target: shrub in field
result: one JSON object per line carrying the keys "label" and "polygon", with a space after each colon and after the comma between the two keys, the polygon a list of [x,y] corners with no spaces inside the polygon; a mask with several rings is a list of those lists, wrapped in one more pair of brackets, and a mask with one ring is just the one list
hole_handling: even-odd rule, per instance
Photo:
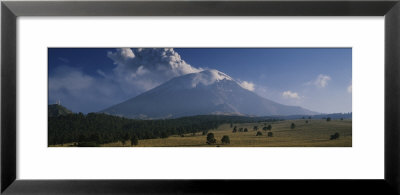
{"label": "shrub in field", "polygon": [[207,136],[207,142],[205,143],[210,144],[215,144],[216,142],[216,140],[213,133],[208,133]]}
{"label": "shrub in field", "polygon": [[229,136],[225,135],[224,135],[221,140],[222,144],[230,144],[230,140]]}
{"label": "shrub in field", "polygon": [[290,128],[293,129],[294,129],[296,125],[293,123],[292,123]]}
{"label": "shrub in field", "polygon": [[331,118],[329,116],[326,120],[327,122],[331,121]]}
{"label": "shrub in field", "polygon": [[256,134],[256,136],[262,136],[262,132],[258,131]]}
{"label": "shrub in field", "polygon": [[236,133],[237,131],[236,126],[232,131],[232,133]]}
{"label": "shrub in field", "polygon": [[336,133],[330,136],[330,140],[332,140],[339,139],[340,135],[340,134],[336,132]]}
{"label": "shrub in field", "polygon": [[246,128],[245,127],[244,132],[248,132],[248,129]]}

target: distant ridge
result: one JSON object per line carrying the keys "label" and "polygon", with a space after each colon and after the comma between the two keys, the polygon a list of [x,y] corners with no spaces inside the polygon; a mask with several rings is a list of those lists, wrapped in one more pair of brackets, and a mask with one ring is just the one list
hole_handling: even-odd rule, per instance
{"label": "distant ridge", "polygon": [[69,110],[63,106],[58,104],[50,104],[52,105],[48,105],[48,116],[51,117],[55,117],[63,115],[71,114],[73,112]]}

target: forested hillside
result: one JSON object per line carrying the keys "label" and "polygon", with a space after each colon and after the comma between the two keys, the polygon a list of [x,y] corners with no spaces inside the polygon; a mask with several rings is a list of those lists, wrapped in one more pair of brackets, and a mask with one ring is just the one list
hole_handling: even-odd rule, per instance
{"label": "forested hillside", "polygon": [[124,141],[135,139],[141,140],[142,139],[165,138],[171,135],[182,135],[187,133],[206,132],[211,129],[215,129],[220,125],[226,123],[241,123],[250,122],[273,121],[280,120],[272,117],[251,117],[235,116],[213,115],[204,115],[200,116],[184,117],[176,119],[156,120],[145,120],[129,119],[121,117],[97,113],[90,113],[86,115],[80,113],[74,114],[61,115],[53,117],[49,115],[48,122],[48,145],[52,145],[68,143],[76,143],[77,146],[96,146],[107,143],[119,141],[126,142]]}
{"label": "forested hillside", "polygon": [[53,104],[48,106],[48,116],[51,117],[56,117],[62,115],[67,115],[72,113],[72,112],[63,106],[58,104]]}

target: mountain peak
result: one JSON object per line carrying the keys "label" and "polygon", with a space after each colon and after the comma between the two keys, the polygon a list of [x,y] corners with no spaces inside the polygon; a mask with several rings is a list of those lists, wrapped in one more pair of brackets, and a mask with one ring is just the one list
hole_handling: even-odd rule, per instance
{"label": "mountain peak", "polygon": [[224,73],[215,69],[206,69],[208,70],[204,70],[200,72],[199,73],[199,74],[206,75],[216,80],[225,80],[223,79],[230,80],[234,80],[231,77]]}
{"label": "mountain peak", "polygon": [[219,81],[225,80],[229,80],[233,81],[233,79],[231,77],[224,73],[214,69],[208,69],[197,73],[193,73],[188,76],[191,77],[191,85],[193,88],[198,86],[200,84],[207,86]]}

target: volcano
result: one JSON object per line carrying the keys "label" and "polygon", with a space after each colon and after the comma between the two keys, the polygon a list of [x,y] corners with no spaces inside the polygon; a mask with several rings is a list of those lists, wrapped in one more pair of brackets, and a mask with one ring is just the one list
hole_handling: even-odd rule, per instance
{"label": "volcano", "polygon": [[264,116],[310,115],[313,115],[318,113],[296,106],[291,106],[280,104],[262,97],[251,91],[244,88],[235,80],[226,74],[217,70],[212,69],[194,73],[188,74],[174,78],[150,90],[128,100],[110,107],[100,112],[130,118],[151,119],[176,118],[185,116],[204,115],[212,114],[227,115]]}

